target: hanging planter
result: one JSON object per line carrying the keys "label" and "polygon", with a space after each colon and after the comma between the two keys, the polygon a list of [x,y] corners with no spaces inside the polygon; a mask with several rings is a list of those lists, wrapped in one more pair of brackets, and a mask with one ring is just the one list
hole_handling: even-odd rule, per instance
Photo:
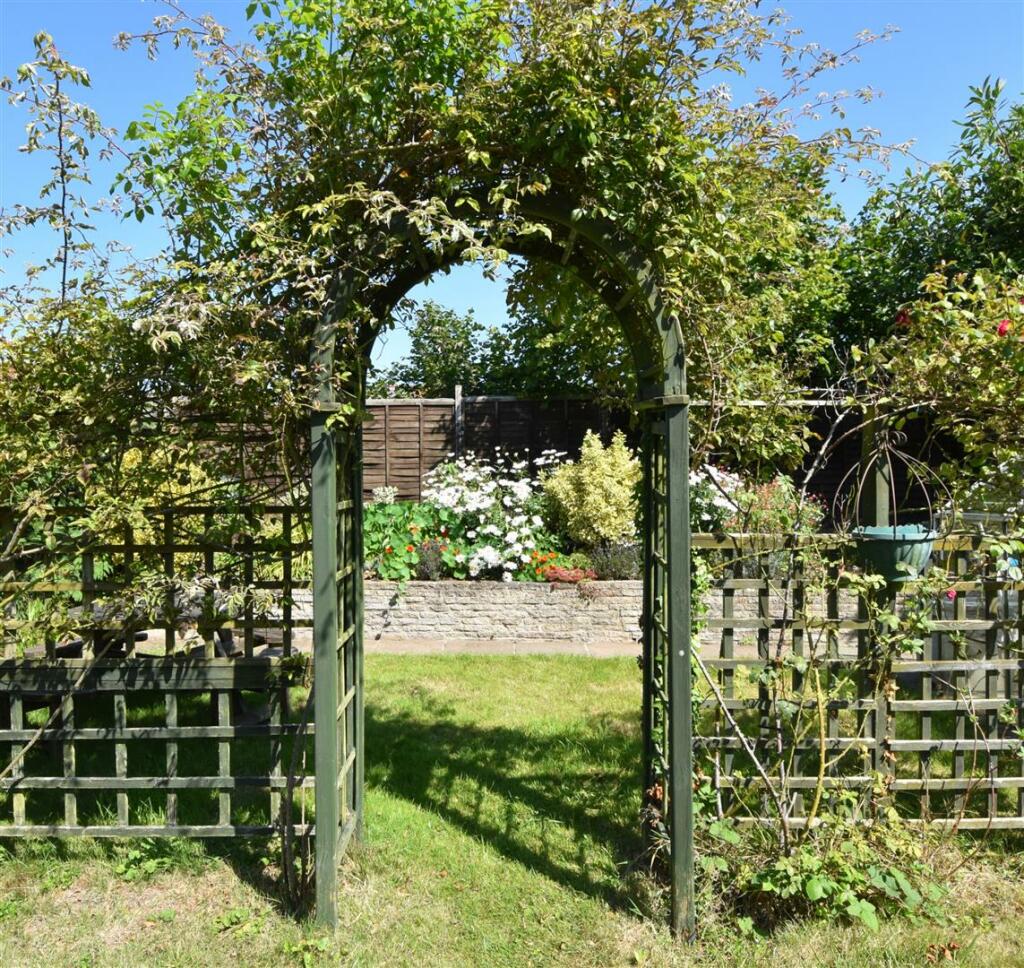
{"label": "hanging planter", "polygon": [[918,579],[927,569],[931,556],[936,533],[922,525],[904,525],[900,526],[875,526],[854,528],[853,534],[859,560],[865,571],[883,576],[889,584],[897,585]]}

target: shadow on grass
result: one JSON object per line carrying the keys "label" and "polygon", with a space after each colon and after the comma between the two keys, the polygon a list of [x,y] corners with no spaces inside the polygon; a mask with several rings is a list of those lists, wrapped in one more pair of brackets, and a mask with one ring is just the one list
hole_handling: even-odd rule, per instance
{"label": "shadow on grass", "polygon": [[[421,699],[414,713],[371,703],[366,710],[367,785],[383,789],[434,812],[459,829],[494,848],[504,856],[563,885],[619,908],[627,903],[617,869],[640,854],[639,810],[641,757],[638,723],[632,718],[593,714],[548,731],[457,722],[454,707]],[[265,862],[272,849],[268,838],[191,840],[147,839],[137,865],[156,858],[172,869],[199,869],[211,859],[221,860],[283,913],[300,914],[289,910],[279,883]],[[217,741],[179,741],[179,775],[212,776],[217,774]],[[137,739],[128,744],[128,775],[162,776],[166,768],[167,743]],[[113,742],[76,742],[76,771],[79,776],[111,776],[115,771]],[[199,824],[216,822],[218,794],[211,790],[181,790],[177,795],[179,822]],[[77,794],[78,822],[108,824],[117,821],[116,793],[83,791]],[[60,790],[30,790],[25,802],[30,823],[61,823],[65,798]],[[166,792],[154,790],[128,792],[131,823],[160,823],[166,820]],[[233,773],[255,776],[268,769],[267,743],[237,739],[231,749]],[[232,798],[232,821],[239,823],[267,823],[270,819],[266,792],[236,791]],[[63,769],[61,744],[44,742],[34,749],[26,762],[27,775],[59,776]],[[162,696],[135,694],[128,699],[128,725],[160,725],[164,715]],[[110,713],[108,698],[84,697],[75,705],[78,728],[107,725]],[[214,716],[208,696],[181,697],[178,721],[183,725],[210,725]],[[11,845],[13,854],[43,852],[51,860],[72,862],[81,849],[61,840],[48,840],[48,846]],[[140,841],[96,839],[90,852],[119,866]],[[30,717],[34,726],[42,723],[46,711],[38,710]],[[0,808],[10,811],[9,794],[0,794]],[[290,761],[291,742],[284,739],[284,764]],[[308,738],[306,762],[312,766],[312,741]],[[294,701],[292,719],[301,703]],[[246,696],[255,705],[260,696]]]}
{"label": "shadow on grass", "polygon": [[564,885],[618,907],[626,903],[617,868],[636,858],[641,848],[639,816],[641,753],[638,725],[612,716],[595,716],[555,733],[536,733],[505,727],[487,727],[455,721],[445,708],[428,709],[423,716],[370,706],[366,709],[367,779],[371,786],[382,788],[440,815],[445,820],[509,858]]}

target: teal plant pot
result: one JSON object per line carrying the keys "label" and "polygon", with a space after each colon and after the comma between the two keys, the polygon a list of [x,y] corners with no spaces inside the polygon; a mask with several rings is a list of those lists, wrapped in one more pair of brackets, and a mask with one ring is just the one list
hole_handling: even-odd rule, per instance
{"label": "teal plant pot", "polygon": [[867,572],[882,575],[889,584],[898,585],[917,579],[928,569],[936,533],[920,525],[860,527],[852,531],[860,562]]}

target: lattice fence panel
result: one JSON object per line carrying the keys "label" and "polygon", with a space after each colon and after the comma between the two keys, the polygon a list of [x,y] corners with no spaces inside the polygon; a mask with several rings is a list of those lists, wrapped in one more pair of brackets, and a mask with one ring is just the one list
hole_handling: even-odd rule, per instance
{"label": "lattice fence panel", "polygon": [[[834,807],[842,795],[857,817],[870,820],[881,805],[893,805],[912,822],[964,829],[1024,829],[1024,673],[1022,583],[1008,580],[981,552],[980,539],[954,538],[937,541],[932,564],[950,575],[928,609],[924,635],[882,661],[875,646],[867,603],[842,580],[822,583],[792,567],[779,567],[789,554],[778,540],[698,535],[694,545],[713,560],[718,577],[711,593],[721,601],[707,625],[721,634],[717,655],[704,655],[722,700],[705,690],[695,744],[721,809],[751,821],[776,815],[747,744],[770,769],[770,779],[793,827],[805,824],[809,797],[820,784]],[[826,550],[817,566],[837,578],[838,554]],[[904,584],[894,603],[902,613],[918,583]],[[826,549],[837,544],[834,535],[810,539]]]}
{"label": "lattice fence panel", "polygon": [[[4,657],[0,664],[0,750],[8,753],[0,783],[0,835],[209,836],[267,835],[280,827],[285,797],[292,808],[288,815],[298,835],[313,829],[304,791],[315,783],[305,764],[313,726],[293,708],[291,688],[307,678],[309,612],[302,595],[309,586],[308,509],[275,505],[232,516],[215,507],[191,506],[155,509],[117,535],[81,535],[80,551],[29,562],[18,581],[5,583]],[[58,606],[59,624],[37,635],[32,610],[42,598]],[[84,513],[79,508],[54,511],[53,527],[63,534],[73,533]]]}

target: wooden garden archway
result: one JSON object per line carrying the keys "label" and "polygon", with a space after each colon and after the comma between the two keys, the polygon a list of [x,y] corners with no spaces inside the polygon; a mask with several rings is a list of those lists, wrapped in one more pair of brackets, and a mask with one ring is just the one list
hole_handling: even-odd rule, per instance
{"label": "wooden garden archway", "polygon": [[[667,847],[672,885],[672,927],[688,937],[694,931],[689,480],[689,400],[687,396],[685,345],[678,319],[667,307],[659,288],[656,265],[610,220],[588,215],[565,198],[548,196],[519,203],[518,211],[534,228],[503,232],[499,244],[510,253],[570,267],[617,316],[634,361],[643,421],[643,696],[644,840]],[[364,773],[361,495],[362,477],[357,428],[333,418],[340,408],[335,387],[336,328],[356,304],[371,309],[358,343],[363,359],[343,361],[358,374],[362,372],[381,321],[410,288],[433,273],[465,259],[470,240],[428,251],[410,221],[397,217],[381,230],[399,246],[373,276],[386,281],[361,286],[355,278],[339,278],[313,342],[312,359],[319,382],[311,416],[314,627],[317,919],[327,926],[337,924],[337,866],[351,838],[362,831]],[[358,376],[351,395],[362,402],[363,384]]]}

